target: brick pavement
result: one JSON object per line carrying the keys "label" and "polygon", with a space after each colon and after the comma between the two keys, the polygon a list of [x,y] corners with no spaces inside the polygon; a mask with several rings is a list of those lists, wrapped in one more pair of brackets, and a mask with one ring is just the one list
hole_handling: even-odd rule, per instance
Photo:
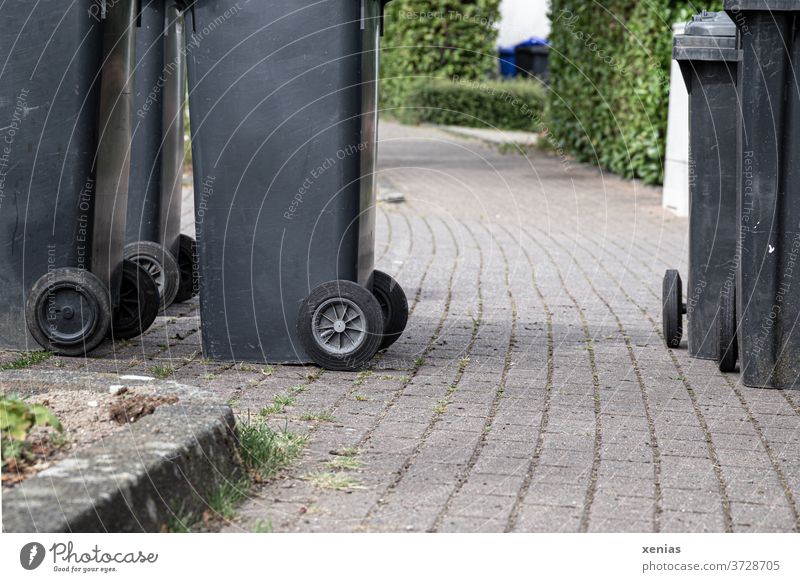
{"label": "brick pavement", "polygon": [[[665,268],[685,268],[687,223],[660,209],[660,192],[542,154],[502,155],[492,148],[433,129],[402,127],[387,123],[382,126],[380,181],[384,188],[404,193],[405,204],[379,206],[378,266],[395,276],[406,289],[412,311],[406,335],[361,374],[324,372],[315,368],[206,362],[201,356],[196,303],[172,307],[144,338],[114,347],[107,345],[87,359],[52,359],[40,366],[146,374],[156,365],[172,366],[175,379],[214,391],[243,417],[256,415],[278,395],[290,396],[294,403],[268,419],[272,426],[310,435],[307,453],[285,476],[256,490],[225,531],[249,531],[270,526],[276,531],[797,531],[800,527],[800,393],[744,388],[736,375],[720,375],[713,363],[689,359],[685,349],[666,350],[660,335],[660,285]],[[324,479],[342,490],[319,486]]]}

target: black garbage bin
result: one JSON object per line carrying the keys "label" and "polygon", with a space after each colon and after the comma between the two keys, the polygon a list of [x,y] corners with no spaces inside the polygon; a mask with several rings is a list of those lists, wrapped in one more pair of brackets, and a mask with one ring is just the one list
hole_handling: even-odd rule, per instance
{"label": "black garbage bin", "polygon": [[683,300],[682,280],[677,270],[667,270],[663,283],[663,324],[665,341],[669,347],[679,347],[682,336],[682,314],[687,313],[689,355],[697,358],[724,361],[728,368],[736,353],[734,339],[719,323],[730,320],[718,313],[721,296],[735,294],[737,235],[737,130],[739,114],[736,85],[739,55],[734,22],[723,12],[698,14],[686,25],[684,34],[675,37],[673,56],[679,63],[689,95],[690,176],[689,187],[689,269],[685,304]]}
{"label": "black garbage bin", "polygon": [[515,62],[517,69],[545,83],[549,82],[549,58],[550,46],[546,40],[535,37],[519,44],[515,48]]}
{"label": "black garbage bin", "polygon": [[172,0],[143,0],[136,30],[134,108],[132,128],[131,161],[125,258],[134,261],[149,272],[158,285],[162,310],[175,301],[186,301],[196,293],[197,273],[193,238],[181,234],[182,180],[184,157],[184,127],[183,118],[185,83],[185,44],[183,16]]}
{"label": "black garbage bin", "polygon": [[0,5],[0,53],[5,61],[0,71],[0,330],[0,345],[7,349],[30,350],[37,344],[62,355],[81,355],[95,348],[111,331],[116,338],[134,337],[150,326],[157,314],[157,289],[151,277],[134,263],[123,261],[130,132],[131,26],[135,19],[134,0],[82,0],[73,2],[9,0]]}
{"label": "black garbage bin", "polygon": [[196,230],[200,261],[200,294],[203,348],[207,358],[279,363],[316,363],[328,369],[356,369],[398,338],[407,323],[408,307],[402,288],[389,276],[374,269],[375,187],[379,52],[385,0],[283,0],[243,3],[230,0],[195,0],[187,11],[187,55],[195,189]]}
{"label": "black garbage bin", "polygon": [[744,384],[753,387],[794,388],[800,383],[800,231],[800,40],[800,1],[780,0],[725,0],[724,7],[739,29],[739,41],[742,54],[738,81],[742,115],[741,130],[739,134],[740,248],[741,261],[737,291],[740,367]]}

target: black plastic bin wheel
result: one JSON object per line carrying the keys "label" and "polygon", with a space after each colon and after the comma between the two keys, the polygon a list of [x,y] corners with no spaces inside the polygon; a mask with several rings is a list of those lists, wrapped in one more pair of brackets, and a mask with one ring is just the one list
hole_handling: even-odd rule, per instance
{"label": "black plastic bin wheel", "polygon": [[64,356],[79,356],[84,355],[96,348],[105,338],[110,327],[111,313],[109,297],[107,291],[101,282],[91,272],[76,268],[57,268],[44,275],[36,282],[27,298],[25,314],[28,328],[34,339],[45,349]]}
{"label": "black plastic bin wheel", "polygon": [[164,310],[172,304],[177,294],[180,281],[180,273],[178,264],[172,253],[159,244],[151,241],[140,241],[126,244],[124,251],[124,259],[131,260],[145,269],[157,284],[160,300],[160,309]]}
{"label": "black plastic bin wheel", "polygon": [[683,314],[686,312],[682,297],[683,291],[682,286],[682,282],[679,271],[671,269],[666,271],[663,281],[662,294],[662,326],[665,344],[670,348],[679,348],[683,334]]}
{"label": "black plastic bin wheel", "polygon": [[110,335],[115,340],[129,339],[140,336],[153,324],[160,310],[160,300],[158,287],[155,281],[145,268],[129,259],[123,261],[119,306],[115,309],[112,317]]}
{"label": "black plastic bin wheel", "polygon": [[322,368],[337,371],[350,371],[359,369],[377,353],[383,339],[384,323],[380,305],[377,299],[362,286],[348,280],[337,280],[320,285],[302,302],[298,313],[297,332],[307,355]]}
{"label": "black plastic bin wheel", "polygon": [[179,241],[179,250],[177,259],[180,273],[180,280],[174,301],[180,303],[184,302],[199,294],[199,274],[197,256],[197,244],[195,240],[187,235],[181,234]]}
{"label": "black plastic bin wheel", "polygon": [[734,286],[727,293],[723,292],[720,296],[720,304],[718,312],[718,333],[719,351],[718,366],[720,371],[724,373],[730,373],[735,371],[738,358],[738,349],[736,303],[736,292]]}
{"label": "black plastic bin wheel", "polygon": [[405,329],[408,320],[409,308],[405,292],[399,284],[390,275],[375,269],[373,276],[373,294],[378,301],[383,315],[384,323],[383,339],[378,351],[387,349],[399,339]]}

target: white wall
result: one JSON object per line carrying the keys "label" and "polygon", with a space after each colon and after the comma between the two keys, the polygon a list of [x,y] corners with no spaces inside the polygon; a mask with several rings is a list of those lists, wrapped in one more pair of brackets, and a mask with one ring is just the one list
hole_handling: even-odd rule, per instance
{"label": "white wall", "polygon": [[501,18],[498,45],[503,47],[512,46],[532,36],[547,37],[550,31],[550,23],[547,17],[549,0],[502,0],[501,7]]}

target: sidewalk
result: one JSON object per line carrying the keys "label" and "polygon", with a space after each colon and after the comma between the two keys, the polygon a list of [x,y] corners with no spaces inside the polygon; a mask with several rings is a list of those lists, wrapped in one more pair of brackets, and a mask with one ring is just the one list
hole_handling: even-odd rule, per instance
{"label": "sidewalk", "polygon": [[380,184],[405,196],[403,204],[381,204],[378,215],[378,264],[405,287],[412,311],[406,335],[362,374],[323,372],[315,368],[212,363],[201,358],[197,302],[171,308],[143,339],[113,349],[108,343],[89,359],[51,359],[36,367],[148,375],[156,365],[172,367],[172,379],[213,392],[242,416],[255,415],[282,394],[289,403],[269,416],[271,425],[310,435],[308,451],[285,478],[264,485],[242,507],[227,531],[251,531],[268,526],[275,531],[794,531],[800,528],[800,393],[745,388],[736,375],[722,376],[713,363],[688,359],[685,349],[667,350],[660,336],[661,278],[666,268],[685,268],[687,223],[661,209],[659,192],[572,163],[568,168],[545,154],[501,155],[494,147],[432,129],[382,124]]}

